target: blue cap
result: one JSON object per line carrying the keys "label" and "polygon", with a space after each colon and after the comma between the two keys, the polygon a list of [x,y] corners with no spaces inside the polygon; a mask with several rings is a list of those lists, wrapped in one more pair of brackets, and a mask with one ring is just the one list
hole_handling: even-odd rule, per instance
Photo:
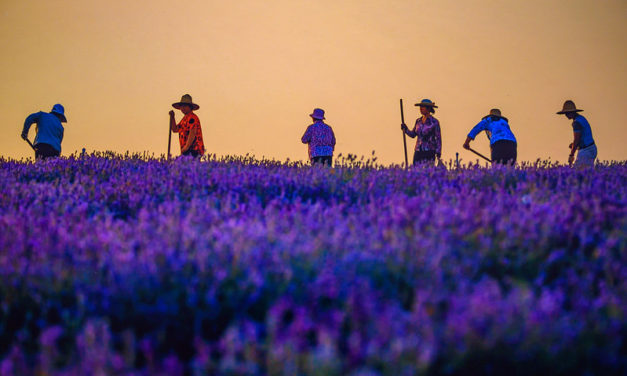
{"label": "blue cap", "polygon": [[64,114],[64,107],[60,104],[55,104],[50,112],[56,114],[60,115],[62,119],[62,122],[67,122],[67,120]]}

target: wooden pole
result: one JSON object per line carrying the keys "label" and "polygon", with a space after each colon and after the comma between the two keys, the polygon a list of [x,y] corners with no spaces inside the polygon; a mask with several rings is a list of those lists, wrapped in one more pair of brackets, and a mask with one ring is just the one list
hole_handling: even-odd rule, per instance
{"label": "wooden pole", "polygon": [[36,150],[34,147],[34,146],[28,138],[24,138],[24,139],[30,146],[35,152]]}
{"label": "wooden pole", "polygon": [[468,148],[468,150],[472,152],[489,162],[491,162],[493,161],[480,153],[471,148]]}
{"label": "wooden pole", "polygon": [[171,142],[171,136],[172,132],[171,130],[170,123],[168,123],[168,145],[167,156],[167,160],[171,159],[170,158]]}
{"label": "wooden pole", "polygon": [[[408,159],[407,150],[406,139],[406,135],[404,130],[402,130],[403,137],[404,153],[405,160],[405,164],[406,170],[408,167]],[[405,124],[404,119],[403,101],[404,100],[400,99],[400,108],[402,124]]]}

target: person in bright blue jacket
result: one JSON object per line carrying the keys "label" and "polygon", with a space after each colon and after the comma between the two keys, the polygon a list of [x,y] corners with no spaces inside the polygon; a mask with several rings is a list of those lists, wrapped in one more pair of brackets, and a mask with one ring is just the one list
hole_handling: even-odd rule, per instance
{"label": "person in bright blue jacket", "polygon": [[49,113],[41,111],[30,115],[25,119],[23,130],[21,136],[24,140],[28,139],[28,133],[32,124],[37,123],[36,134],[34,142],[35,154],[36,159],[44,159],[52,157],[58,157],[61,152],[61,143],[63,139],[64,131],[63,122],[67,122],[64,112],[64,107],[60,104],[55,104]]}
{"label": "person in bright blue jacket", "polygon": [[474,126],[468,135],[463,147],[470,150],[470,141],[474,140],[477,135],[482,131],[486,131],[490,140],[491,155],[492,163],[497,164],[515,164],[517,157],[517,141],[508,123],[508,119],[502,116],[500,109],[492,109],[489,114],[482,119],[478,124]]}

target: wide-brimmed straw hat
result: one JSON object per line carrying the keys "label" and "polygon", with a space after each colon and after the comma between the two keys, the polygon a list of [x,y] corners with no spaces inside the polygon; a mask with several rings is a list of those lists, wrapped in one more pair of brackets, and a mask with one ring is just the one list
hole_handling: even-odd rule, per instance
{"label": "wide-brimmed straw hat", "polygon": [[60,104],[55,104],[50,112],[51,113],[59,115],[61,117],[61,121],[63,122],[67,122],[67,120],[64,114],[64,107]]}
{"label": "wide-brimmed straw hat", "polygon": [[200,105],[194,104],[191,95],[187,94],[186,94],[184,95],[183,95],[180,102],[173,103],[172,106],[177,109],[179,109],[183,105],[189,105],[192,109],[193,110],[198,110]]}
{"label": "wide-brimmed straw hat", "polygon": [[434,108],[438,108],[439,107],[435,105],[435,103],[428,99],[424,99],[420,102],[415,104],[415,106],[426,107]]}
{"label": "wide-brimmed straw hat", "polygon": [[315,108],[310,116],[311,117],[314,119],[320,120],[324,120],[325,118],[324,116],[325,112],[324,110],[319,108]]}
{"label": "wide-brimmed straw hat", "polygon": [[484,117],[484,119],[488,117],[496,117],[506,120],[504,121],[508,121],[508,119],[506,117],[502,116],[500,109],[494,108],[490,110],[489,114]]}
{"label": "wide-brimmed straw hat", "polygon": [[566,100],[563,105],[563,109],[562,110],[557,112],[557,114],[564,114],[574,112],[580,112],[584,110],[578,109],[577,110],[576,106],[572,100]]}

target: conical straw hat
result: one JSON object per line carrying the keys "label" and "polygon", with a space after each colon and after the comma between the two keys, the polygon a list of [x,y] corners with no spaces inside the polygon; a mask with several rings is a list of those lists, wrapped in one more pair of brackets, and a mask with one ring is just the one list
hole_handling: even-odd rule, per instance
{"label": "conical straw hat", "polygon": [[183,95],[180,102],[173,103],[172,106],[177,109],[179,109],[181,105],[188,105],[194,110],[198,110],[200,105],[194,104],[191,95],[187,94],[184,95]]}

